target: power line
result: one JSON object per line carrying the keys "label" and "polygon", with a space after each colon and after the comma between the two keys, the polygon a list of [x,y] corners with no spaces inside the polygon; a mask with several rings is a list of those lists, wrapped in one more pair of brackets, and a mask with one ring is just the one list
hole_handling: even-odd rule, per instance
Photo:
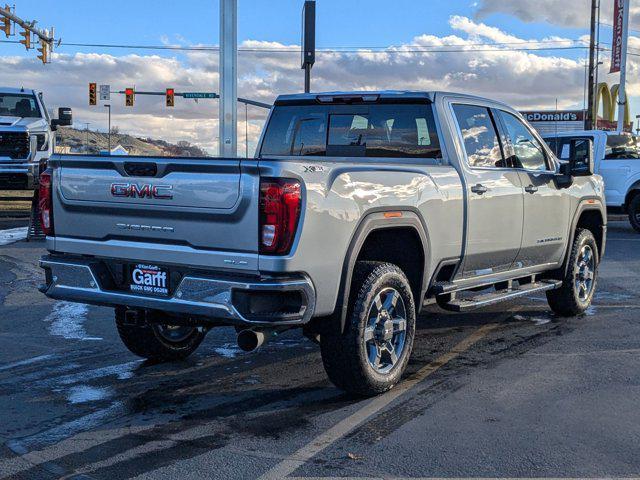
{"label": "power line", "polygon": [[[369,54],[380,53],[393,54],[416,53],[458,53],[463,52],[540,51],[587,49],[585,45],[552,46],[539,46],[549,43],[579,43],[574,40],[550,40],[548,41],[534,41],[468,44],[464,45],[455,44],[432,46],[423,46],[417,45],[409,46],[367,47],[338,47],[317,49],[317,53],[350,53]],[[219,46],[190,46],[156,45],[110,44],[102,44],[66,42],[61,42],[59,47],[66,47],[112,48],[136,50],[200,51],[209,52],[219,52]],[[261,53],[287,53],[300,54],[300,48],[255,48],[239,47],[238,52]],[[525,45],[530,44],[539,45],[528,47],[513,47],[501,48],[505,45]],[[0,43],[7,43],[14,44],[19,42],[8,40],[0,40]],[[474,48],[478,46],[492,46],[497,48],[482,49]]]}

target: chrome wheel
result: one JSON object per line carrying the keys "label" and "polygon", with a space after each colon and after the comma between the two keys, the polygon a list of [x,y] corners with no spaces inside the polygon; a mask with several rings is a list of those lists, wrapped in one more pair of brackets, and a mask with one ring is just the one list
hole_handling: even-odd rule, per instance
{"label": "chrome wheel", "polygon": [[575,290],[580,301],[585,302],[590,296],[594,287],[595,271],[596,264],[594,253],[590,245],[584,245],[580,251],[576,261],[574,280]]}
{"label": "chrome wheel", "polygon": [[405,346],[407,325],[405,304],[399,292],[393,288],[386,288],[377,294],[369,310],[367,322],[364,333],[364,342],[369,364],[378,373],[387,373],[397,364],[403,353]]}
{"label": "chrome wheel", "polygon": [[161,337],[168,342],[173,343],[178,343],[182,342],[186,340],[194,333],[195,327],[184,326],[170,325],[163,325],[157,324],[153,327]]}

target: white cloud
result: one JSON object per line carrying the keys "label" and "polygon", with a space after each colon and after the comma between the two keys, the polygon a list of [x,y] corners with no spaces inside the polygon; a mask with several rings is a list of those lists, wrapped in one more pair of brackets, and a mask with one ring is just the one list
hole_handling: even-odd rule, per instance
{"label": "white cloud", "polygon": [[[476,16],[481,19],[495,13],[505,13],[516,17],[525,22],[544,22],[567,27],[580,28],[589,28],[590,22],[591,0],[480,0]],[[601,22],[611,24],[613,15],[613,0],[601,0]],[[630,23],[633,27],[640,25],[640,6],[632,5],[630,9]]]}

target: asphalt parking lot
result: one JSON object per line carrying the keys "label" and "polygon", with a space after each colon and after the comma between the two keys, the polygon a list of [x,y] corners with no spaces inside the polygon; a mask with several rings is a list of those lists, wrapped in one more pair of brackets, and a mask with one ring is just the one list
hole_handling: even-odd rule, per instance
{"label": "asphalt parking lot", "polygon": [[0,248],[0,478],[35,479],[66,478],[121,479],[125,478],[198,479],[272,478],[519,477],[624,477],[640,475],[640,237],[624,222],[612,222],[609,231],[607,255],[600,269],[600,279],[594,306],[580,318],[562,319],[551,316],[542,295],[461,316],[431,308],[419,320],[416,346],[407,377],[396,389],[378,398],[363,400],[343,395],[326,380],[317,346],[296,332],[286,333],[254,354],[239,353],[232,329],[213,330],[192,358],[182,363],[154,365],[132,356],[118,340],[110,309],[51,301],[36,291],[42,277],[36,263],[43,250],[42,243],[20,241]]}

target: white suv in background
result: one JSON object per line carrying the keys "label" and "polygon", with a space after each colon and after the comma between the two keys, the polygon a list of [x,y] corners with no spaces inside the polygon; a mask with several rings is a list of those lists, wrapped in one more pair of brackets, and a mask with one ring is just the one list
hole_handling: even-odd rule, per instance
{"label": "white suv in background", "polygon": [[22,88],[14,88],[0,87],[0,189],[32,189],[37,181],[40,163],[45,161],[53,154],[55,146],[55,138],[53,133],[59,125],[72,125],[72,113],[70,108],[59,108],[59,119],[51,119],[44,103],[42,93]]}
{"label": "white suv in background", "polygon": [[[566,159],[571,155],[570,148],[571,140],[581,138],[593,140],[595,172],[603,177],[605,185],[605,191],[607,210],[611,213],[621,213],[628,214],[630,222],[634,229],[640,232],[640,137],[632,134],[596,130],[582,131],[562,132],[555,135],[546,135],[545,139],[559,159]],[[581,144],[586,148],[587,142]]]}

